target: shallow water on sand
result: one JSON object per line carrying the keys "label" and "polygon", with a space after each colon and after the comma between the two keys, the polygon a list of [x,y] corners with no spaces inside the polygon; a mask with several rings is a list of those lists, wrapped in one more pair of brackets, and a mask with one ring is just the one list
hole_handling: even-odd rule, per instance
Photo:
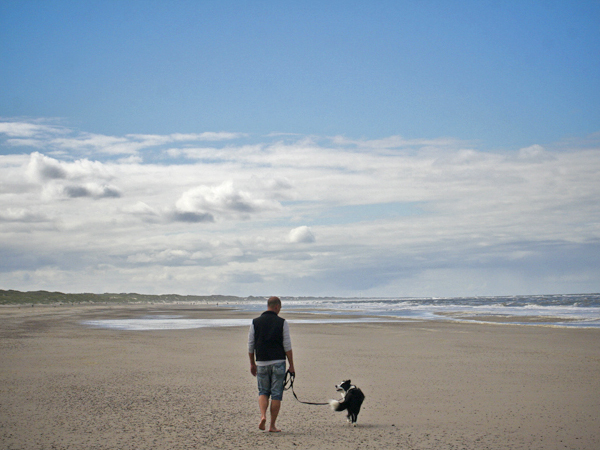
{"label": "shallow water on sand", "polygon": [[[434,321],[452,321],[514,324],[536,326],[552,326],[586,328],[600,328],[600,294],[579,294],[572,295],[438,298],[349,298],[331,299],[285,298],[283,312],[290,323],[311,323],[315,324],[393,322],[405,320]],[[96,327],[124,330],[160,330],[187,329],[209,327],[224,327],[249,326],[251,319],[204,319],[190,318],[183,315],[154,315],[132,318],[86,321],[85,325]],[[231,308],[247,312],[259,312],[265,309],[264,299],[253,298],[219,305],[220,307]],[[316,317],[312,319],[294,319],[294,314],[328,314],[328,318]]]}
{"label": "shallow water on sand", "polygon": [[[126,319],[92,320],[82,322],[86,325],[94,327],[120,330],[131,331],[158,330],[176,330],[191,329],[211,327],[225,327],[250,326],[252,319],[191,319],[180,316],[149,316],[135,319]],[[353,318],[343,319],[287,319],[291,324],[326,324],[349,323],[399,322],[399,319],[372,318]]]}

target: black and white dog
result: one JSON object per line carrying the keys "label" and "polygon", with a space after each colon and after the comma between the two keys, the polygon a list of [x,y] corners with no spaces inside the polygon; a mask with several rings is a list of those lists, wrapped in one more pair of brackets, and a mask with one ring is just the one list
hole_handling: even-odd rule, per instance
{"label": "black and white dog", "polygon": [[341,392],[342,397],[340,401],[334,400],[329,400],[329,405],[333,411],[347,411],[348,422],[352,423],[353,426],[356,426],[357,417],[360,411],[361,406],[365,398],[365,396],[361,390],[355,386],[351,384],[351,380],[346,380],[335,386],[337,391]]}

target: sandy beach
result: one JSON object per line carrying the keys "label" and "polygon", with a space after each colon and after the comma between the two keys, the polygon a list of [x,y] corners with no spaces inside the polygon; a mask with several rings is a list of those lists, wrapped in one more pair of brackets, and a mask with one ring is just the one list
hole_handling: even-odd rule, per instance
{"label": "sandy beach", "polygon": [[248,327],[203,328],[183,330],[125,331],[87,327],[82,322],[88,320],[128,318],[157,314],[176,314],[191,318],[252,318],[254,314],[206,306],[159,305],[95,306],[0,307],[0,449],[251,449],[266,448],[289,449],[600,449],[600,329],[576,329],[498,324],[406,321],[396,323],[294,324],[291,328],[297,375],[294,389],[301,400],[319,402],[338,397],[333,385],[348,377],[365,392],[366,399],[355,429],[347,425],[344,413],[334,413],[327,407],[300,404],[286,391],[278,424],[283,433],[267,433],[257,430],[259,416],[255,378],[250,375],[246,345]]}

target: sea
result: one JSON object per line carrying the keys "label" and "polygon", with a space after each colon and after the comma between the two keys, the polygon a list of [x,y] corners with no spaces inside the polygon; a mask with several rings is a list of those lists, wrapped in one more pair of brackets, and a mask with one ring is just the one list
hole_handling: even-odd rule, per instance
{"label": "sea", "polygon": [[[290,323],[365,323],[415,321],[429,322],[436,321],[465,322],[581,328],[600,328],[600,294],[555,295],[531,295],[492,297],[411,298],[282,298],[283,307],[281,313]],[[190,318],[183,314],[169,314],[172,310],[165,309],[165,314],[160,314],[160,309],[151,315],[120,319],[85,321],[86,326],[134,331],[184,329],[214,327],[249,326],[250,319],[202,319]],[[253,298],[213,305],[219,307],[257,313],[266,309],[266,299]],[[294,317],[302,312],[302,318]],[[311,320],[310,315],[316,316]]]}

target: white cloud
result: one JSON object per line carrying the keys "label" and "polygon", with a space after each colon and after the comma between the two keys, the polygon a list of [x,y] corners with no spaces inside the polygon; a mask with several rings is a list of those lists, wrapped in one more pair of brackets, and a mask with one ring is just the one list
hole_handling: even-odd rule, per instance
{"label": "white cloud", "polygon": [[184,211],[177,209],[168,216],[173,220],[180,222],[198,223],[207,222],[215,222],[215,216],[211,213],[199,211]]}
{"label": "white cloud", "polygon": [[47,221],[48,217],[43,214],[31,211],[27,209],[21,208],[8,208],[5,210],[0,212],[0,221],[11,222],[22,222],[26,223]]}
{"label": "white cloud", "polygon": [[292,229],[289,234],[289,241],[293,243],[314,243],[316,240],[310,228],[306,226],[303,226]]}
{"label": "white cloud", "polygon": [[228,180],[217,186],[211,186],[201,185],[184,192],[176,203],[176,209],[179,214],[194,214],[241,218],[247,218],[253,214],[259,214],[263,212],[276,210],[280,208],[280,204],[275,201],[262,198],[258,198],[250,192],[246,190],[235,188],[233,181]]}
{"label": "white cloud", "polygon": [[121,197],[122,193],[117,187],[108,185],[101,185],[94,183],[87,183],[83,185],[67,185],[62,187],[62,190],[65,196],[72,198],[80,197],[105,198],[110,198]]}
{"label": "white cloud", "polygon": [[124,213],[142,216],[158,216],[158,212],[147,204],[141,201],[139,201],[134,204],[123,207],[122,210]]}
{"label": "white cloud", "polygon": [[143,159],[138,155],[132,155],[130,156],[124,157],[117,160],[117,163],[122,164],[139,164],[143,162]]}
{"label": "white cloud", "polygon": [[373,140],[358,140],[345,138],[344,136],[336,136],[332,138],[332,142],[337,145],[346,146],[355,146],[372,150],[377,149],[391,149],[413,147],[432,147],[437,148],[448,147],[455,148],[462,143],[458,140],[450,138],[426,139],[406,139],[399,135],[395,135],[386,138]]}
{"label": "white cloud", "polygon": [[209,147],[200,147],[170,148],[164,153],[172,158],[183,157],[194,160],[203,160],[207,162],[220,163],[245,163],[247,164],[252,163],[252,156],[256,154],[263,154],[264,145],[259,144],[255,145],[243,145],[235,147],[228,146],[223,148]]}
{"label": "white cloud", "polygon": [[171,143],[180,143],[202,141],[222,141],[233,140],[248,136],[243,133],[219,132],[189,133],[190,134],[177,133],[166,135],[155,135],[129,134],[122,137],[83,132],[62,127],[28,122],[18,122],[0,122],[0,134],[4,134],[8,138],[6,142],[13,146],[25,146],[37,148],[49,152],[63,152],[68,151],[90,155],[98,154],[105,155],[137,155],[140,150],[161,146]]}
{"label": "white cloud", "polygon": [[44,155],[38,152],[34,152],[30,156],[27,173],[31,181],[43,183],[51,180],[62,179],[84,179],[92,177],[92,178],[109,180],[113,176],[104,164],[100,162],[83,159],[72,162],[64,162]]}
{"label": "white cloud", "polygon": [[28,170],[29,178],[33,181],[43,182],[54,179],[63,179],[67,178],[67,172],[64,167],[65,164],[60,162],[55,159],[48,157],[37,152],[31,154]]}
{"label": "white cloud", "polygon": [[179,249],[167,249],[165,250],[148,253],[137,253],[137,254],[128,256],[127,261],[132,263],[153,264],[165,264],[184,263],[192,259],[199,259],[194,256],[197,252],[193,254],[188,251]]}
{"label": "white cloud", "polygon": [[114,198],[122,196],[122,190],[106,182],[114,177],[104,164],[96,161],[80,160],[72,162],[62,162],[34,151],[30,156],[26,171],[27,177],[30,182],[37,183],[42,186],[42,193],[45,198],[59,198],[64,197],[69,198],[88,197],[96,199],[103,198]]}
{"label": "white cloud", "polygon": [[[460,285],[449,281],[448,274],[465,276],[464,289],[476,294],[503,294],[492,274],[501,272],[508,292],[511,278],[518,285],[544,290],[545,282],[552,280],[553,289],[599,289],[600,262],[593,252],[600,241],[600,186],[596,179],[600,168],[600,149],[587,145],[532,146],[516,151],[484,151],[451,139],[405,140],[399,136],[370,141],[311,137],[282,141],[278,135],[253,144],[237,133],[101,136],[48,125],[27,127],[13,124],[0,129],[10,139],[34,139],[40,150],[29,155],[13,154],[5,140],[0,162],[0,245],[3,263],[0,284],[13,288],[137,290],[162,292],[259,294],[274,290],[295,295],[352,295],[358,291],[380,295],[459,295]],[[120,160],[108,154],[112,151],[127,156]],[[155,145],[158,151],[134,153]],[[193,146],[204,139],[211,147]],[[533,281],[523,282],[525,270]]]}
{"label": "white cloud", "polygon": [[542,146],[536,144],[525,148],[521,148],[518,153],[518,158],[522,160],[531,161],[531,162],[544,160],[549,159],[553,159],[553,156],[547,152],[545,150]]}
{"label": "white cloud", "polygon": [[205,133],[193,134],[174,134],[170,135],[173,141],[193,141],[197,140],[204,141],[217,141],[239,139],[248,135],[244,133],[218,132],[203,132]]}
{"label": "white cloud", "polygon": [[25,139],[65,133],[67,131],[65,128],[48,125],[38,124],[40,123],[20,122],[0,122],[0,133],[7,135],[8,137]]}

